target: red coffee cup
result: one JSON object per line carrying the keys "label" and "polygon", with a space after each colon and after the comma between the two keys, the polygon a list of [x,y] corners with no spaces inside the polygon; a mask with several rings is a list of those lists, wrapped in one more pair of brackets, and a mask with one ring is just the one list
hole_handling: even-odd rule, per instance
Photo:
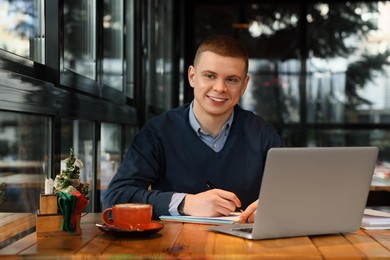
{"label": "red coffee cup", "polygon": [[[152,214],[152,206],[148,204],[134,203],[127,203],[123,204],[117,204],[103,211],[102,216],[104,223],[109,226],[117,227],[117,228],[130,230],[143,229],[147,228],[151,222]],[[107,217],[109,212],[111,212],[111,218]]]}

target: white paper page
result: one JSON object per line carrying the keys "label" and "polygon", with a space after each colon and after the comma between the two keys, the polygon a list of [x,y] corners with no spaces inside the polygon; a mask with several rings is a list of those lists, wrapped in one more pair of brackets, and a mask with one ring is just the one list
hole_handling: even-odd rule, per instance
{"label": "white paper page", "polygon": [[390,213],[382,211],[375,210],[371,209],[365,209],[364,211],[364,215],[376,216],[381,217],[386,217],[390,218]]}
{"label": "white paper page", "polygon": [[369,209],[365,209],[362,221],[361,227],[365,229],[390,229],[390,213],[376,210]]}

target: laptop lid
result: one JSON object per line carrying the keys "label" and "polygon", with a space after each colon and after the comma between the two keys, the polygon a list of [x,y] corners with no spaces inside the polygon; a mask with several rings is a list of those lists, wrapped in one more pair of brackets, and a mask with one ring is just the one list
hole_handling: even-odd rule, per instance
{"label": "laptop lid", "polygon": [[[357,230],[360,226],[378,154],[378,147],[306,147],[304,148],[274,148],[270,149],[267,156],[255,219],[253,224],[241,224],[225,226],[208,227],[212,230],[251,239],[262,239],[349,232]],[[235,230],[244,227],[254,227],[251,233]]]}

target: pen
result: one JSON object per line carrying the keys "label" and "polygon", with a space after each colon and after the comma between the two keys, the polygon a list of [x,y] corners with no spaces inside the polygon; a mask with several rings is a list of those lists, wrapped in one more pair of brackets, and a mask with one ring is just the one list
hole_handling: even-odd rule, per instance
{"label": "pen", "polygon": [[206,184],[209,189],[217,189],[217,187],[209,181],[207,181]]}
{"label": "pen", "polygon": [[[210,190],[213,189],[217,189],[217,187],[212,183],[210,181],[206,181],[206,185]],[[235,211],[243,212],[242,208],[240,207],[239,207],[235,209],[237,210]]]}

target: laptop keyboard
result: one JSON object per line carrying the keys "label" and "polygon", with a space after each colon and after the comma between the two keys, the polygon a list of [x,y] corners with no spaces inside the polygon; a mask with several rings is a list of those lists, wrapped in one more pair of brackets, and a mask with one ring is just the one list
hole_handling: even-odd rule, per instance
{"label": "laptop keyboard", "polygon": [[233,228],[232,231],[237,231],[246,233],[250,233],[251,235],[253,228],[249,227],[247,228]]}

